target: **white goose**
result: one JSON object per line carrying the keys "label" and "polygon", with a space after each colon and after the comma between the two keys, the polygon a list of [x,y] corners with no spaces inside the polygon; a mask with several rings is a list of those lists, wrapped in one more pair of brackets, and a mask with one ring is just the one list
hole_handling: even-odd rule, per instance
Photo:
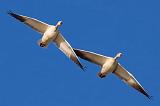
{"label": "white goose", "polygon": [[57,26],[51,25],[49,25],[36,19],[21,15],[15,14],[17,13],[9,12],[8,13],[9,15],[15,18],[32,28],[37,31],[43,35],[41,39],[40,41],[39,39],[39,45],[42,47],[47,47],[49,43],[53,41],[63,53],[67,56],[73,61],[82,69],[84,69],[78,58],[70,45],[64,38],[60,32],[59,32],[58,28],[62,25],[62,21],[60,21],[55,25]]}
{"label": "white goose", "polygon": [[77,55],[78,56],[81,58],[96,64],[101,66],[102,68],[100,72],[99,71],[98,75],[100,78],[104,78],[107,74],[112,73],[119,77],[121,79],[126,83],[134,88],[143,94],[147,97],[150,98],[150,97],[144,89],[140,84],[134,77],[131,73],[130,73],[118,63],[117,59],[121,57],[122,55],[122,53],[118,53],[113,59],[113,57],[109,57],[98,54],[91,52],[78,49],[73,49]]}

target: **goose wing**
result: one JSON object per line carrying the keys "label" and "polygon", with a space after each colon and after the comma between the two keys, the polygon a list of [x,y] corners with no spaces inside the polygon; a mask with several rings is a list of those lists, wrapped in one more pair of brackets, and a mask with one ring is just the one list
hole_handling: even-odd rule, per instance
{"label": "goose wing", "polygon": [[80,68],[84,70],[84,68],[80,62],[77,56],[70,45],[65,39],[60,32],[55,39],[54,41],[58,48],[68,57],[77,64]]}
{"label": "goose wing", "polygon": [[79,56],[81,58],[96,64],[101,66],[106,62],[107,58],[110,58],[99,54],[96,54],[96,53],[83,50],[78,49],[74,49],[74,50],[78,57]]}
{"label": "goose wing", "polygon": [[150,98],[150,97],[144,89],[140,84],[134,77],[131,73],[130,73],[124,68],[119,64],[118,63],[117,69],[113,72],[115,75],[121,79],[126,83],[131,86],[135,89],[142,93],[143,94],[147,97]]}
{"label": "goose wing", "polygon": [[15,18],[21,22],[22,22],[35,30],[42,34],[46,31],[49,25],[36,19],[21,15],[11,12],[8,12],[9,15]]}

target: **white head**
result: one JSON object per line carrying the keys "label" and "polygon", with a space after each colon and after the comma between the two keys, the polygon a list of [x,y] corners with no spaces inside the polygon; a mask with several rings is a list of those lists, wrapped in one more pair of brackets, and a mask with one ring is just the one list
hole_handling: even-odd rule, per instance
{"label": "white head", "polygon": [[56,26],[58,27],[62,25],[62,21],[58,21]]}
{"label": "white head", "polygon": [[59,30],[57,29],[62,25],[62,21],[58,21],[55,27],[55,30]]}
{"label": "white head", "polygon": [[122,53],[117,53],[117,55],[113,58],[117,59],[121,57],[122,55]]}

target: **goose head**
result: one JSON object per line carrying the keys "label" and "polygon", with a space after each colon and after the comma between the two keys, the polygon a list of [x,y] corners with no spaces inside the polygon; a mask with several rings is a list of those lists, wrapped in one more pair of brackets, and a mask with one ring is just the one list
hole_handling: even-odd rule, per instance
{"label": "goose head", "polygon": [[62,21],[58,21],[55,27],[56,27],[56,31],[62,24]]}
{"label": "goose head", "polygon": [[62,21],[58,21],[56,26],[58,26],[58,27],[62,25]]}
{"label": "goose head", "polygon": [[116,60],[122,56],[122,53],[117,53],[117,54],[114,58],[115,60],[116,58]]}

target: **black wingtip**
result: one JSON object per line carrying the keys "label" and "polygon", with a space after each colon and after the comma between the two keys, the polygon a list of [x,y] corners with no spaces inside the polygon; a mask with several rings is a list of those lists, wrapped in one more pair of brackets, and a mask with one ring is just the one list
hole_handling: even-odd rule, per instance
{"label": "black wingtip", "polygon": [[13,17],[16,15],[12,10],[8,10],[7,13],[9,15]]}
{"label": "black wingtip", "polygon": [[11,15],[13,13],[10,9],[9,11],[8,9],[7,14]]}
{"label": "black wingtip", "polygon": [[84,71],[86,71],[87,67],[85,66],[80,66],[80,68]]}
{"label": "black wingtip", "polygon": [[19,20],[19,21],[24,22],[26,19],[22,16],[19,15],[15,13],[10,10],[6,12],[8,13],[6,14],[8,14],[13,17]]}
{"label": "black wingtip", "polygon": [[145,95],[148,99],[153,100],[153,96],[151,96],[147,94],[148,95]]}
{"label": "black wingtip", "polygon": [[81,56],[83,54],[78,50],[80,49],[77,49],[73,48],[73,49],[77,56]]}
{"label": "black wingtip", "polygon": [[153,98],[153,96],[149,95],[145,90],[141,90],[141,91],[148,99],[152,100]]}
{"label": "black wingtip", "polygon": [[86,66],[83,66],[79,61],[77,65],[84,71],[86,71]]}

